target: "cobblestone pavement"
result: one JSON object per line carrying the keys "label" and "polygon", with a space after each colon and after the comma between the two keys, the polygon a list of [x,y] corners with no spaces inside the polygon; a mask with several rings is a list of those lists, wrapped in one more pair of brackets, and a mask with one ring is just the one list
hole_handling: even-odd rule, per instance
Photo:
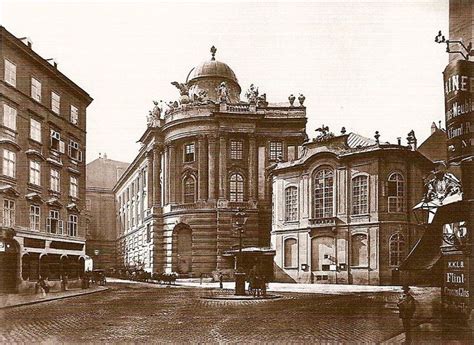
{"label": "cobblestone pavement", "polygon": [[111,284],[111,289],[102,293],[14,308],[0,311],[0,343],[7,343],[134,342],[186,343],[247,343],[268,342],[274,343],[381,342],[403,331],[397,315],[371,294],[353,294],[333,296],[312,294],[283,293],[283,298],[265,301],[225,301],[200,299],[218,291],[212,290],[162,286],[146,284],[122,284]]}

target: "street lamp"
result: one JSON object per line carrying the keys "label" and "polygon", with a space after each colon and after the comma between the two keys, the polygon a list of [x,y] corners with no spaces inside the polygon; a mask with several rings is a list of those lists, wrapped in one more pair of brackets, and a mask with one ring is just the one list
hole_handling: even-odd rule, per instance
{"label": "street lamp", "polygon": [[244,232],[244,227],[246,222],[248,218],[247,214],[241,209],[238,209],[236,213],[233,214],[232,219],[232,223],[234,228],[238,231],[239,237],[239,249],[238,258],[236,261],[237,271],[235,274],[235,295],[245,295],[245,273],[242,272],[242,236]]}

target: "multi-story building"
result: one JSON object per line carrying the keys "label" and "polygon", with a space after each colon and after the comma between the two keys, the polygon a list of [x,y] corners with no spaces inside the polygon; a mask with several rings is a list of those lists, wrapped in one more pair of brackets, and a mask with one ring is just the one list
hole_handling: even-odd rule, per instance
{"label": "multi-story building", "polygon": [[[151,272],[177,272],[183,275],[195,275],[221,270],[231,270],[234,266],[233,250],[237,248],[239,241],[232,227],[232,217],[238,208],[244,210],[248,217],[243,236],[244,257],[242,263],[244,267],[252,267],[255,255],[266,254],[264,247],[269,247],[271,224],[271,184],[267,177],[267,167],[280,159],[295,159],[305,137],[306,113],[303,94],[298,97],[299,105],[294,105],[295,97],[291,95],[287,104],[270,104],[253,84],[246,93],[247,101],[240,100],[241,88],[233,71],[227,64],[215,60],[213,47],[212,58],[191,70],[185,83],[172,83],[180,90],[180,101],[167,104],[167,111],[162,115],[162,108],[158,103],[150,114],[147,128],[140,140],[142,146],[138,155],[114,188],[118,207],[117,214],[120,233],[118,240],[118,251],[120,259],[124,266],[140,266]],[[271,255],[267,264],[272,266]]]}
{"label": "multi-story building", "polygon": [[379,142],[377,133],[374,140],[352,133],[335,136],[325,131],[320,136],[304,145],[302,156],[298,159],[279,163],[272,169],[273,183],[273,200],[274,208],[272,234],[272,248],[276,249],[275,261],[275,280],[308,283],[367,284],[377,285],[397,284],[399,280],[399,265],[421,234],[411,210],[423,194],[423,177],[432,169],[432,162],[416,150],[416,141],[413,133],[409,135],[410,147]]}
{"label": "multi-story building", "polygon": [[118,235],[116,226],[115,207],[115,196],[113,190],[114,186],[120,177],[127,168],[129,163],[108,159],[106,153],[86,165],[86,226],[86,255],[93,259],[93,267],[103,269],[113,269],[116,265],[115,241]]}
{"label": "multi-story building", "polygon": [[93,99],[88,94],[58,70],[57,65],[44,59],[33,51],[30,39],[19,39],[0,26],[0,143],[1,147],[0,202],[2,209],[0,213],[0,282],[4,291],[21,291],[32,287],[39,276],[48,278],[52,287],[59,286],[60,276],[67,275],[73,285],[84,263],[85,251],[85,222],[81,213],[85,205],[85,166],[84,162],[86,142],[86,109]]}

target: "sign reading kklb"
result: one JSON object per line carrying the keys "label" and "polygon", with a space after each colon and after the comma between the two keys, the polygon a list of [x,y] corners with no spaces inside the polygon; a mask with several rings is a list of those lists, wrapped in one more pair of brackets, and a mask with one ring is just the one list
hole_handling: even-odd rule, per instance
{"label": "sign reading kklb", "polygon": [[469,278],[469,259],[463,253],[452,253],[444,256],[444,277],[442,294],[443,298],[443,306],[446,311],[463,315],[468,318],[470,311],[470,301]]}
{"label": "sign reading kklb", "polygon": [[444,77],[445,105],[446,113],[445,115],[448,140],[448,162],[459,161],[464,158],[474,155],[474,62],[462,60],[455,60],[446,67],[443,73]]}

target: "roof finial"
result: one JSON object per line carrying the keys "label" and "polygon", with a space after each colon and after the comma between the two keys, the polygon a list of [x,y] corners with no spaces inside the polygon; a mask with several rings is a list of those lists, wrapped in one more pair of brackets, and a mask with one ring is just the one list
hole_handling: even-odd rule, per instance
{"label": "roof finial", "polygon": [[215,60],[215,54],[217,50],[215,47],[216,46],[212,46],[210,50],[210,51],[212,55],[212,56],[211,60]]}

